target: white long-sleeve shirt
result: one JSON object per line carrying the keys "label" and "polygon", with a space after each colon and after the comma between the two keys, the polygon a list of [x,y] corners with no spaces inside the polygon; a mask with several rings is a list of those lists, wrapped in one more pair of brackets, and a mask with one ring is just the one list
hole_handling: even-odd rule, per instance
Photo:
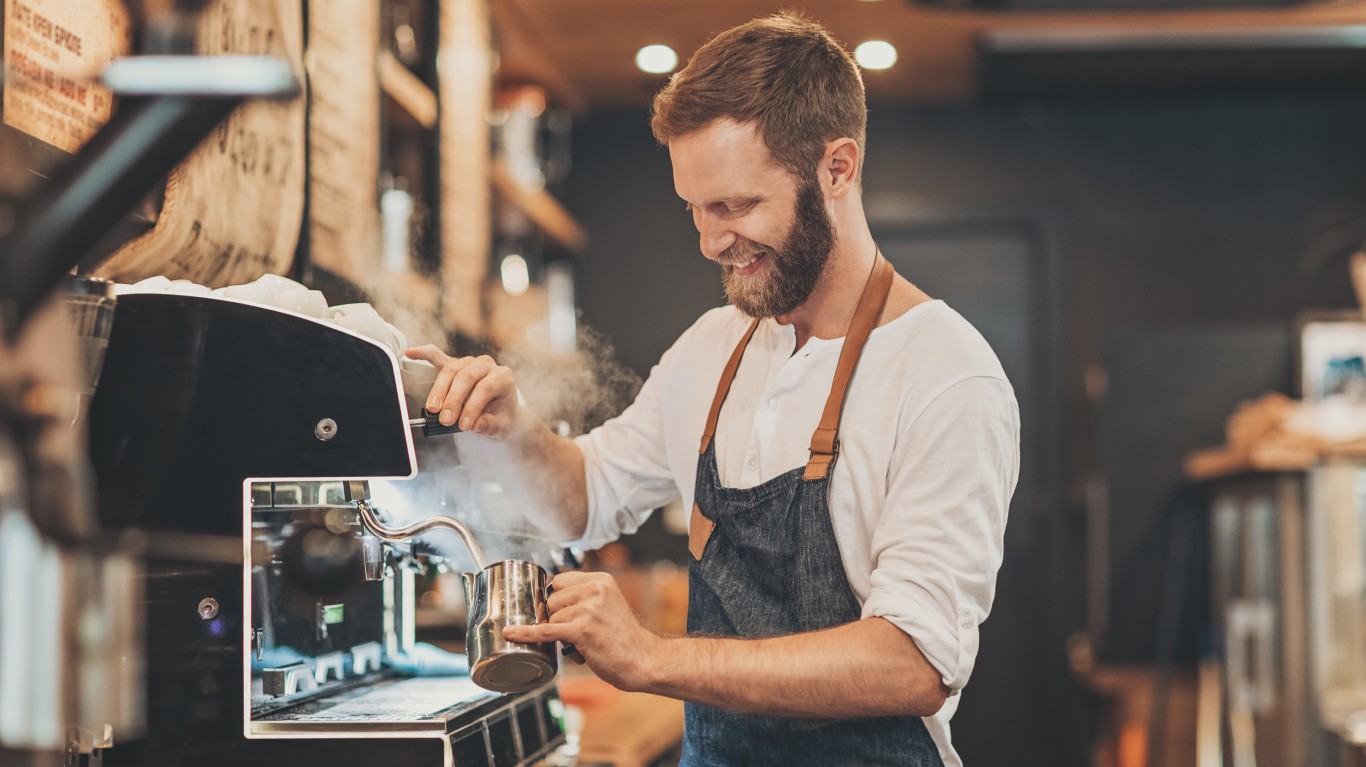
{"label": "white long-sleeve shirt", "polygon": [[[829,504],[834,532],[853,593],[862,605],[862,617],[883,617],[910,635],[955,694],[967,682],[978,648],[978,627],[991,609],[1009,503],[1019,473],[1019,415],[1014,393],[994,353],[977,331],[942,300],[921,304],[872,332],[851,382],[839,430],[840,452],[831,477]],[[584,453],[589,503],[586,533],[577,545],[593,549],[637,528],[652,510],[680,498],[685,509],[692,508],[699,442],[722,369],[751,320],[730,306],[706,312],[663,356],[633,403],[620,416],[576,440]],[[721,482],[728,487],[750,488],[807,462],[810,440],[828,396],[843,340],[811,338],[796,354],[793,327],[765,319],[755,331],[721,412],[715,441]],[[961,764],[950,740],[949,723],[960,699],[955,695],[925,723],[948,767]]]}

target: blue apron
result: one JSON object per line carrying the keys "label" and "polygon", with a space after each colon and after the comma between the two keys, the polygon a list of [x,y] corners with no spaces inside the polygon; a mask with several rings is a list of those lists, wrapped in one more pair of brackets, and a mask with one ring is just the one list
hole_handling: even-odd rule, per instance
{"label": "blue apron", "polygon": [[[691,522],[688,625],[689,634],[758,638],[814,631],[860,620],[861,606],[850,588],[833,529],[828,507],[829,471],[838,453],[837,429],[844,395],[863,346],[883,309],[895,272],[880,254],[847,333],[829,400],[813,439],[811,462],[750,489],[725,488],[719,480],[713,438],[720,410],[748,343],[759,323],[755,321],[735,350],[722,375],[702,439]],[[938,751],[921,718],[910,716],[845,719],[792,718],[736,712],[690,702],[685,704],[686,720],[682,767],[722,765],[819,765],[826,767],[877,765],[943,767]]]}

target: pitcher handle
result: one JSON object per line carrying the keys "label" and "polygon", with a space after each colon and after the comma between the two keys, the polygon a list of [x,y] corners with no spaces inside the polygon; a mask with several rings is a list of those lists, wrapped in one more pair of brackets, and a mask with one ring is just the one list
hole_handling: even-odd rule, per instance
{"label": "pitcher handle", "polygon": [[[566,642],[561,642],[561,655],[572,660],[577,664],[582,665],[586,663],[585,659],[577,649],[574,644]],[[549,597],[554,593],[554,588],[552,584],[547,581],[545,589],[545,597],[547,601],[547,613]]]}

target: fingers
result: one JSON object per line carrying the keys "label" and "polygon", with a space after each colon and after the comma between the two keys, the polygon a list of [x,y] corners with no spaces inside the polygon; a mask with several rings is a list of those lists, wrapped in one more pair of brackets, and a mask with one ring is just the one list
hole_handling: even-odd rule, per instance
{"label": "fingers", "polygon": [[460,427],[464,430],[471,430],[477,417],[466,412],[466,402],[473,389],[488,373],[494,366],[493,360],[486,356],[471,359],[467,358],[458,360],[453,364],[447,366],[446,370],[455,370],[443,402],[440,420],[448,426],[455,422],[458,415]]}
{"label": "fingers", "polygon": [[437,368],[437,375],[433,382],[424,406],[429,412],[439,413],[454,375],[473,358],[454,358],[447,355],[434,345],[429,344],[421,346],[404,350],[404,357],[425,361]]}
{"label": "fingers", "polygon": [[437,347],[431,344],[405,349],[404,356],[413,359],[424,360],[439,368],[448,357]]}
{"label": "fingers", "polygon": [[572,607],[551,615],[550,622],[531,625],[515,625],[503,627],[503,636],[505,640],[521,643],[536,643],[559,642],[564,644],[564,655],[578,664],[586,663],[584,656],[575,648],[575,643],[584,637],[584,623],[578,619],[591,620],[591,616],[580,608]]}
{"label": "fingers", "polygon": [[[512,373],[507,367],[492,365],[477,381],[466,399],[460,415],[461,428],[492,437],[497,437],[497,425],[494,420],[483,416],[494,403],[515,391]],[[494,362],[488,358],[488,364]]]}
{"label": "fingers", "polygon": [[552,583],[553,590],[548,599],[547,606],[554,615],[569,607],[590,600],[605,600],[616,584],[610,577],[600,573],[576,573],[586,577],[565,579],[567,583],[561,581],[559,575]]}
{"label": "fingers", "polygon": [[493,437],[500,436],[506,425],[500,419],[487,417],[499,411],[500,403],[515,396],[516,389],[514,377],[510,369],[499,365],[489,356],[451,358],[432,345],[405,350],[405,355],[417,359],[423,359],[438,366],[438,371],[425,403],[427,411],[438,414],[439,423],[448,426],[458,423],[461,429]]}
{"label": "fingers", "polygon": [[562,590],[586,583],[598,581],[607,582],[614,582],[612,576],[606,573],[572,570],[566,570],[555,575],[551,581],[551,585],[554,590]]}
{"label": "fingers", "polygon": [[504,627],[502,631],[504,638],[509,641],[521,643],[541,643],[559,641],[571,641],[568,636],[573,632],[572,628],[565,624],[542,623],[533,625],[512,625]]}
{"label": "fingers", "polygon": [[451,360],[439,368],[437,376],[428,395],[426,409],[430,412],[440,414],[442,422],[446,425],[454,424],[455,415],[454,411],[447,413],[442,409],[447,397],[451,383],[455,376],[464,365],[465,360]]}

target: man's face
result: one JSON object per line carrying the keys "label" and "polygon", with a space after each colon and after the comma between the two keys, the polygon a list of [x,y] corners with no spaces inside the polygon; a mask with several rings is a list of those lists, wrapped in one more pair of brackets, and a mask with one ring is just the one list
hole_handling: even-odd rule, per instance
{"label": "man's face", "polygon": [[699,130],[669,141],[677,193],[687,202],[700,235],[700,248],[706,257],[722,265],[724,289],[729,302],[751,317],[774,317],[788,314],[802,304],[817,286],[834,243],[834,231],[821,191],[814,177],[798,183],[787,170],[771,162],[769,151],[753,126],[720,119]]}

